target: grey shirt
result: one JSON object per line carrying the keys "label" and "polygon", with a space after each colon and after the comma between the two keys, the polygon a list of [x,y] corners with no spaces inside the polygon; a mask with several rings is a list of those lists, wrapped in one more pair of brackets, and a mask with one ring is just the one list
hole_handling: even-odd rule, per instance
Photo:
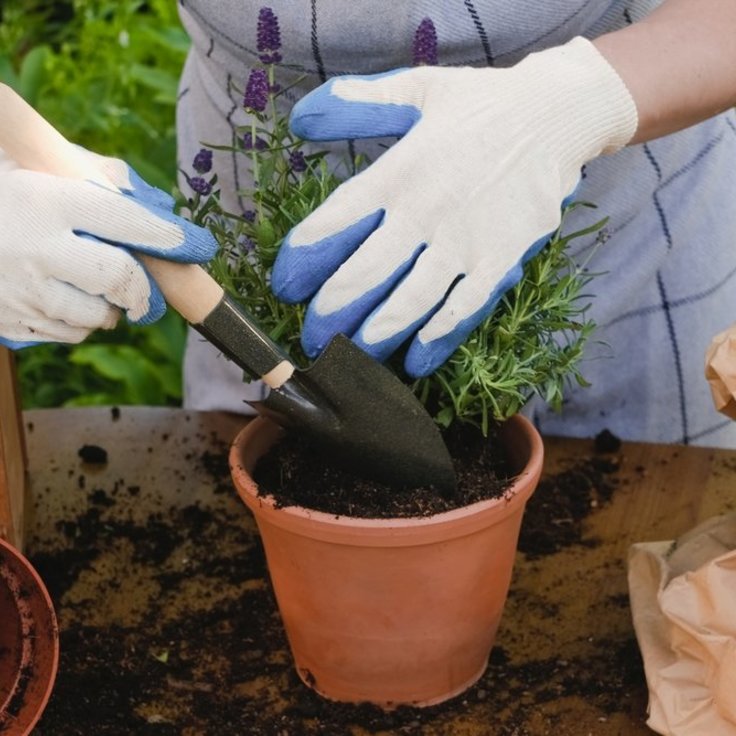
{"label": "grey shirt", "polygon": [[[732,111],[681,132],[596,159],[585,167],[578,198],[598,204],[598,212],[574,212],[565,228],[587,225],[605,215],[610,217],[608,241],[596,253],[589,267],[600,274],[594,280],[591,313],[599,327],[587,349],[582,371],[592,387],[571,387],[561,415],[548,410],[540,400],[532,399],[525,410],[545,433],[586,437],[607,429],[626,439],[736,447],[736,424],[715,412],[703,373],[704,354],[711,337],[736,319],[736,119]],[[424,17],[432,18],[439,40],[440,65],[509,66],[533,51],[560,44],[579,34],[591,38],[639,20],[659,4],[656,0],[558,0],[552,4],[528,0],[473,0],[351,3],[340,0],[274,0],[268,4],[279,18],[283,44],[278,73],[282,86],[301,79],[283,102],[287,106],[326,79],[343,73],[372,73],[410,65],[414,32]],[[230,143],[234,126],[249,122],[239,102],[251,65],[256,63],[256,21],[261,4],[245,0],[187,0],[180,2],[182,21],[194,41],[182,76],[178,109],[179,165],[187,170],[202,143]],[[248,411],[242,400],[261,390],[258,385],[243,384],[240,371],[192,331],[185,361],[185,404],[191,408]],[[249,209],[236,190],[248,184],[248,174],[231,154],[217,152],[214,163],[229,208]],[[372,159],[394,141],[331,143],[334,165],[344,165],[357,150],[365,150]],[[593,243],[582,238],[574,247],[582,257]]]}

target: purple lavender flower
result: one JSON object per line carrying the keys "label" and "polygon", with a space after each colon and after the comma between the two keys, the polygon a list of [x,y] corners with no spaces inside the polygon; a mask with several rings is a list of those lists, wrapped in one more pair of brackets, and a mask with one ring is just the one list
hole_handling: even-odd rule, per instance
{"label": "purple lavender flower", "polygon": [[243,212],[243,217],[247,222],[251,223],[255,222],[256,217],[256,213],[255,210],[247,210]]}
{"label": "purple lavender flower", "polygon": [[245,235],[241,235],[238,240],[237,246],[241,253],[247,254],[255,250],[256,244],[249,236]]}
{"label": "purple lavender flower", "polygon": [[192,166],[197,173],[202,174],[209,172],[212,168],[213,154],[211,150],[203,148],[194,157]]}
{"label": "purple lavender flower", "polygon": [[257,28],[257,48],[260,53],[259,58],[264,64],[274,64],[280,62],[282,57],[278,51],[281,47],[281,38],[278,18],[270,7],[262,7],[259,12]]}
{"label": "purple lavender flower", "polygon": [[249,151],[254,149],[257,151],[262,151],[266,149],[267,145],[266,141],[261,138],[256,136],[254,144],[252,132],[246,132],[243,137],[243,146],[244,150]]}
{"label": "purple lavender flower", "polygon": [[212,184],[199,175],[194,177],[188,177],[187,180],[189,185],[193,191],[201,195],[206,196],[210,194],[212,190]]}
{"label": "purple lavender flower", "polygon": [[251,70],[248,80],[243,101],[244,107],[255,112],[263,112],[266,108],[268,100],[269,88],[269,84],[266,70],[258,68]]}
{"label": "purple lavender flower", "polygon": [[290,152],[289,159],[289,164],[293,172],[297,173],[304,172],[307,168],[307,163],[303,153],[297,149]]}
{"label": "purple lavender flower", "polygon": [[426,17],[420,23],[416,31],[412,48],[414,65],[438,65],[438,43],[436,30],[434,24],[430,18]]}

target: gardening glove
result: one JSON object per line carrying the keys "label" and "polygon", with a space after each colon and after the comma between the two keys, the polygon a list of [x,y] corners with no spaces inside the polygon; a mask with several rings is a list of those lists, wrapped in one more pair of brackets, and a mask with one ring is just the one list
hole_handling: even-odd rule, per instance
{"label": "gardening glove", "polygon": [[602,153],[610,153],[627,144],[637,128],[637,109],[623,81],[589,41],[577,37],[565,45],[530,55],[511,69],[419,67],[370,76],[345,76],[328,81],[297,103],[289,120],[294,133],[310,140],[327,140],[389,136],[405,136],[367,169],[340,186],[322,206],[291,230],[281,248],[273,270],[273,290],[282,301],[297,302],[310,299],[302,335],[304,349],[311,357],[319,353],[335,333],[346,333],[369,354],[382,361],[411,338],[404,367],[411,376],[427,376],[443,363],[492,310],[503,294],[521,279],[523,264],[540,250],[561,221],[561,207],[575,190],[584,163]]}
{"label": "gardening glove", "polygon": [[110,189],[83,179],[76,180],[23,169],[0,150],[0,174],[1,178],[0,217],[3,232],[0,243],[0,344],[16,349],[46,341],[76,343],[98,328],[113,328],[123,309],[132,323],[147,324],[163,316],[166,308],[162,293],[134,255],[138,252],[181,262],[205,262],[214,255],[217,245],[211,233],[173,214],[174,199],[162,191],[148,185],[124,162],[83,151],[100,171],[101,179],[111,181]]}

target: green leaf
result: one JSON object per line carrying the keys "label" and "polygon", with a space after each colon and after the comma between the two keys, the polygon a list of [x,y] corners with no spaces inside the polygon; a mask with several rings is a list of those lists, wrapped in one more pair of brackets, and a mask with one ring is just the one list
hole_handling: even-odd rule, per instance
{"label": "green leaf", "polygon": [[166,358],[173,364],[179,365],[183,357],[186,341],[186,321],[172,309],[168,309],[164,316],[154,324],[141,329],[147,343],[152,353],[157,353],[162,357]]}
{"label": "green leaf", "polygon": [[92,366],[100,375],[120,383],[124,389],[125,403],[138,404],[162,404],[162,393],[157,366],[133,347],[126,345],[80,345],[73,349],[69,359],[74,364]]}
{"label": "green leaf", "polygon": [[0,54],[0,81],[6,84],[16,91],[20,93],[20,82],[18,76],[15,71],[12,63],[9,57],[4,54]]}
{"label": "green leaf", "polygon": [[276,232],[273,223],[267,219],[260,219],[255,226],[255,236],[260,246],[265,247],[270,247],[274,245],[277,239]]}
{"label": "green leaf", "polygon": [[107,406],[114,405],[119,405],[129,403],[126,395],[124,391],[116,392],[101,392],[83,393],[68,399],[63,402],[63,407]]}
{"label": "green leaf", "polygon": [[20,68],[18,90],[22,97],[32,105],[36,105],[45,75],[45,67],[51,55],[51,50],[48,46],[42,45],[31,49],[24,57]]}
{"label": "green leaf", "polygon": [[164,48],[170,51],[183,56],[188,52],[191,44],[189,36],[182,28],[174,27],[154,28],[150,26],[145,26],[141,28],[141,36],[147,40]]}
{"label": "green leaf", "polygon": [[159,93],[157,101],[168,102],[175,101],[177,92],[178,81],[178,77],[166,70],[148,66],[138,63],[134,63],[128,70],[132,79],[139,82],[144,86]]}

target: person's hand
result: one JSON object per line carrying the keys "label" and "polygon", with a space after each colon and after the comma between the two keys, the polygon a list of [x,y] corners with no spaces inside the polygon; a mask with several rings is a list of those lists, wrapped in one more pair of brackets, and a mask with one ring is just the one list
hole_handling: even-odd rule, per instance
{"label": "person's hand", "polygon": [[147,185],[125,162],[83,151],[100,171],[100,180],[110,181],[110,188],[85,180],[60,177],[21,168],[0,150],[0,224],[0,343],[14,350],[42,342],[78,343],[96,328],[113,328],[124,310],[130,322],[145,324],[160,318],[167,309],[161,292],[134,255],[138,252],[181,262],[205,262],[213,256],[218,246],[211,233],[173,214],[174,199],[162,191]]}
{"label": "person's hand", "polygon": [[328,140],[388,136],[405,136],[365,171],[340,186],[321,207],[300,223],[286,237],[274,266],[272,288],[286,302],[310,301],[301,340],[308,355],[318,355],[333,335],[342,331],[376,359],[384,360],[406,341],[411,340],[404,365],[411,376],[428,375],[443,363],[494,307],[503,294],[521,278],[523,262],[538,252],[560,223],[562,203],[575,191],[583,164],[598,155],[625,146],[637,129],[635,104],[620,77],[589,41],[578,37],[565,45],[531,55],[511,69],[421,67],[366,77],[348,76],[331,80],[303,98],[292,110],[291,129],[305,139]]}

